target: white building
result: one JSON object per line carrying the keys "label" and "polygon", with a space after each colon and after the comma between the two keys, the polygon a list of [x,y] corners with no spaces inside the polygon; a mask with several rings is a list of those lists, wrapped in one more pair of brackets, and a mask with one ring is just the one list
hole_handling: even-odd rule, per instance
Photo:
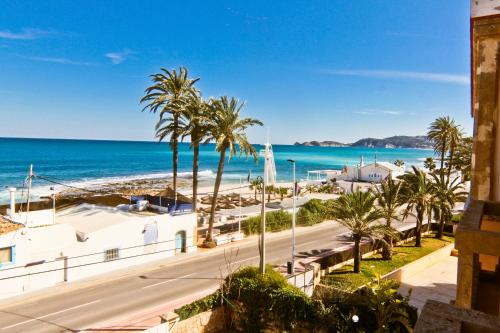
{"label": "white building", "polygon": [[53,210],[30,212],[27,219],[25,214],[11,214],[15,223],[29,221],[28,225],[0,235],[0,299],[54,285],[61,282],[72,281],[107,272],[173,256],[177,253],[196,251],[196,235],[197,219],[195,213],[176,215],[146,211],[128,211],[128,206],[116,208],[83,204],[58,211],[55,215]]}
{"label": "white building", "polygon": [[355,166],[345,166],[342,171],[340,177],[339,175],[335,175],[338,180],[355,181],[368,182],[379,183],[388,178],[396,178],[399,176],[404,174],[405,170],[404,166],[399,167],[392,163],[388,162],[375,162],[371,164],[365,165],[362,156],[359,164]]}

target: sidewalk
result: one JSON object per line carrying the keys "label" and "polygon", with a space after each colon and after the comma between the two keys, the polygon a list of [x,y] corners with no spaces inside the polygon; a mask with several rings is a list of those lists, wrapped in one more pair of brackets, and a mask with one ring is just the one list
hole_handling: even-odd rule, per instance
{"label": "sidewalk", "polygon": [[457,265],[458,257],[447,256],[412,276],[407,278],[402,281],[399,290],[402,295],[406,295],[410,289],[412,290],[410,298],[410,304],[417,307],[420,312],[426,301],[430,299],[435,300],[449,304],[456,296]]}

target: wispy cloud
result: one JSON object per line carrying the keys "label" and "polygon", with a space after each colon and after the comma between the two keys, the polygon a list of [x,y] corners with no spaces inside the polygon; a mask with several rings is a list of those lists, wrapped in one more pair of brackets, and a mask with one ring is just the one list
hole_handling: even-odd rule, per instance
{"label": "wispy cloud", "polygon": [[409,79],[454,84],[468,85],[470,82],[468,75],[451,74],[443,73],[423,72],[407,71],[383,70],[348,69],[329,69],[321,71],[324,74],[340,76],[354,76],[376,78],[403,79]]}
{"label": "wispy cloud", "polygon": [[111,63],[114,64],[120,64],[124,62],[130,55],[134,53],[134,52],[128,49],[125,49],[125,50],[118,52],[110,52],[105,54],[104,56],[110,59]]}
{"label": "wispy cloud", "polygon": [[17,32],[9,30],[0,30],[0,39],[19,40],[31,40],[45,37],[56,34],[54,31],[45,30],[33,28],[26,28],[22,30]]}
{"label": "wispy cloud", "polygon": [[351,112],[354,114],[371,116],[383,114],[395,116],[401,115],[403,113],[399,111],[390,110],[372,109],[365,109],[367,110],[355,111]]}
{"label": "wispy cloud", "polygon": [[96,63],[80,61],[76,61],[71,59],[59,57],[45,57],[31,56],[27,56],[19,55],[19,57],[30,60],[37,61],[53,63],[68,65],[89,66],[94,66],[98,65]]}

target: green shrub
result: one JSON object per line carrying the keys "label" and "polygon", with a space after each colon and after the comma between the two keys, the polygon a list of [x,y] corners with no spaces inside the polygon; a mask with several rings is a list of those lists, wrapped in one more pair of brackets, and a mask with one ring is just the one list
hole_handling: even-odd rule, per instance
{"label": "green shrub", "polygon": [[208,311],[216,307],[221,305],[221,294],[219,290],[211,294],[175,310],[174,312],[179,315],[180,320],[184,320],[191,317],[203,312]]}
{"label": "green shrub", "polygon": [[461,213],[453,215],[452,220],[452,222],[459,223],[461,220],[463,216],[463,213]]}
{"label": "green shrub", "polygon": [[323,201],[319,199],[312,199],[302,206],[297,215],[297,225],[303,225],[308,226],[323,222],[331,217],[330,208],[331,200]]}
{"label": "green shrub", "polygon": [[300,290],[287,282],[283,275],[273,270],[271,266],[266,266],[266,273],[262,277],[257,267],[247,267],[234,274],[230,284],[229,292],[226,296],[229,304],[229,309],[236,327],[246,332],[260,332],[271,327],[277,327],[282,331],[288,331],[300,323],[305,322],[309,319],[314,312],[312,300]]}
{"label": "green shrub", "polygon": [[[360,332],[412,332],[412,328],[415,324],[417,319],[417,309],[409,304],[409,296],[403,296],[397,292],[398,286],[398,282],[393,280],[382,280],[372,285],[361,288],[352,293],[344,293],[336,291],[328,292],[323,293],[317,297],[316,310],[316,317],[319,324],[317,328],[332,332],[343,332],[347,331]],[[355,314],[359,319],[357,323],[353,322],[352,318]]]}
{"label": "green shrub", "polygon": [[[288,211],[280,210],[266,213],[266,232],[275,232],[285,230],[291,228],[292,220],[292,216]],[[259,216],[250,217],[243,222],[242,228],[245,234],[248,235],[256,234],[260,233],[261,218],[259,214]]]}

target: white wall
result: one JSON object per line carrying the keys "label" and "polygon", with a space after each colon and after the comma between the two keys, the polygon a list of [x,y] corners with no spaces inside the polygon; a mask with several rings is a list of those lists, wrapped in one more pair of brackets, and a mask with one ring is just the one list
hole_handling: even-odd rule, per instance
{"label": "white wall", "polygon": [[[193,213],[184,215],[172,216],[166,214],[158,215],[133,217],[123,222],[88,234],[88,240],[84,242],[77,241],[75,229],[71,225],[63,224],[57,224],[52,226],[33,228],[25,228],[0,236],[0,247],[15,246],[15,263],[0,266],[0,299],[51,286],[61,282],[78,280],[107,272],[170,257],[175,255],[175,234],[183,229],[186,233],[186,242],[187,252],[193,252],[197,251],[195,235],[197,215]],[[158,243],[144,246],[144,225],[154,222],[158,224]],[[104,261],[104,250],[116,247],[120,248],[120,260]]]}

